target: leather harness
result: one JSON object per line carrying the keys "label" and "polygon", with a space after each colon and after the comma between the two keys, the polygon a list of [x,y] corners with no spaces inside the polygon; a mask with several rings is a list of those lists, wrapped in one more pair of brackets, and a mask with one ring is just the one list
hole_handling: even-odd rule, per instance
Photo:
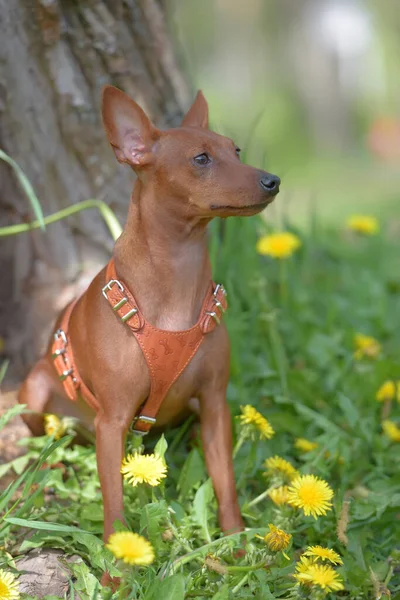
{"label": "leather harness", "polygon": [[[184,331],[171,331],[155,328],[145,319],[135,299],[125,284],[117,276],[113,259],[111,259],[106,268],[106,283],[102,289],[102,294],[118,317],[128,326],[142,350],[150,373],[151,385],[149,395],[133,420],[133,432],[145,436],[156,421],[157,414],[170,388],[193,358],[207,333],[211,332],[218,324],[227,307],[226,292],[223,286],[212,282],[204,300],[198,321],[192,328]],[[77,401],[79,392],[90,407],[97,412],[100,408],[97,399],[81,378],[75,363],[70,340],[68,336],[68,328],[71,315],[78,298],[66,308],[62,317],[59,329],[55,332],[52,347],[53,364],[62,383],[66,394],[71,401]]]}

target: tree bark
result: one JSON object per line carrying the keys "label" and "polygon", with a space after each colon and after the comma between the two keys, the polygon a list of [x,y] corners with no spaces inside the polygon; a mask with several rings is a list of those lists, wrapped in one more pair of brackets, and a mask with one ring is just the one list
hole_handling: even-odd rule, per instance
{"label": "tree bark", "polygon": [[[45,215],[88,198],[105,199],[124,223],[133,180],[133,173],[117,164],[105,138],[99,112],[101,88],[110,82],[130,94],[160,127],[176,125],[189,102],[188,88],[177,64],[165,24],[162,4],[155,0],[14,0],[0,0],[0,147],[18,162],[31,181],[40,200]],[[19,379],[37,355],[52,317],[67,299],[88,282],[88,278],[105,263],[112,247],[110,235],[96,211],[90,210],[47,227],[45,234],[38,230],[8,238],[0,238],[0,337],[0,356],[12,359],[8,377]],[[9,166],[0,163],[0,226],[33,220],[33,213]],[[78,286],[64,287],[76,281]]]}

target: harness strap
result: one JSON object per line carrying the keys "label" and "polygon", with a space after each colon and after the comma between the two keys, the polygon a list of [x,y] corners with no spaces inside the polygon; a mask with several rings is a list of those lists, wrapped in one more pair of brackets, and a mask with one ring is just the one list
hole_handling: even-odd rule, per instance
{"label": "harness strap", "polygon": [[142,349],[151,376],[151,386],[149,395],[135,419],[134,430],[138,433],[145,435],[156,421],[156,416],[166,395],[173,384],[184,370],[196,353],[206,334],[210,332],[219,324],[223,313],[227,309],[226,293],[223,287],[212,283],[204,301],[198,322],[190,329],[176,332],[157,329],[145,320],[136,301],[122,280],[117,277],[114,261],[110,260],[107,266],[106,277],[107,282],[102,291],[116,314],[129,327]]}
{"label": "harness strap", "polygon": [[69,323],[72,312],[79,299],[78,298],[68,305],[63,314],[59,327],[55,333],[51,351],[53,363],[66,394],[71,401],[76,402],[78,398],[78,390],[89,406],[97,412],[100,406],[94,395],[80,377],[75,363],[71,344],[68,335]]}
{"label": "harness strap", "polygon": [[[156,416],[167,393],[194,356],[199,348],[206,334],[210,333],[219,323],[227,307],[226,293],[223,287],[212,282],[204,300],[199,319],[193,327],[184,331],[170,331],[157,329],[145,320],[135,299],[125,284],[117,276],[113,259],[110,259],[106,271],[106,283],[101,292],[115,313],[130,329],[141,348],[149,370],[151,383],[149,396],[134,419],[134,432],[144,436],[156,421]],[[52,348],[52,357],[54,365],[68,398],[75,402],[79,391],[87,403],[97,412],[100,406],[94,395],[81,378],[76,367],[68,334],[69,323],[72,312],[78,300],[76,300],[68,306],[63,315],[59,327],[55,333]]]}

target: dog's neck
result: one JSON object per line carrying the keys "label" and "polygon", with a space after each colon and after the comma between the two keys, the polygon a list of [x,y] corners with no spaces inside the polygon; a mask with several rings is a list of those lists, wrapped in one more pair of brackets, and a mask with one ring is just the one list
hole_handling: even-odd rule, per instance
{"label": "dog's neck", "polygon": [[126,226],[115,247],[114,255],[117,273],[128,286],[138,303],[146,319],[157,327],[168,329],[185,329],[193,325],[197,319],[211,280],[211,269],[207,246],[207,220],[198,218],[191,219],[186,215],[171,211],[171,204],[167,198],[156,198],[153,189],[145,186],[137,180],[131,199]]}

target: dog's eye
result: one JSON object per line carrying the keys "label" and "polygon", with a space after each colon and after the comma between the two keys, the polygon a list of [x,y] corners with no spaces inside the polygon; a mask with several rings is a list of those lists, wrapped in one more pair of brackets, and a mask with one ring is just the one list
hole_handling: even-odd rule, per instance
{"label": "dog's eye", "polygon": [[206,165],[211,162],[211,159],[209,155],[205,153],[202,153],[202,154],[195,156],[193,160],[194,160],[195,163],[202,166]]}
{"label": "dog's eye", "polygon": [[236,149],[235,147],[235,151],[238,157],[240,158],[240,155],[241,149],[237,147]]}

